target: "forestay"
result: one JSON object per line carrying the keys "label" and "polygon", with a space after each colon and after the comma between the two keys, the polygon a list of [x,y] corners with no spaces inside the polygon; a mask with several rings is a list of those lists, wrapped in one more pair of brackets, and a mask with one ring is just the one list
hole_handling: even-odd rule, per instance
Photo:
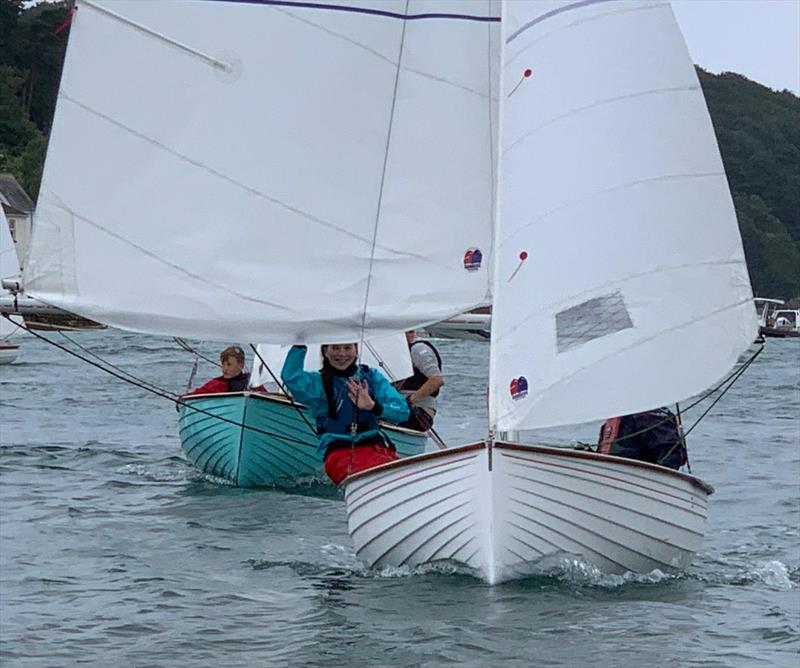
{"label": "forestay", "polygon": [[[465,0],[444,3],[392,0],[273,3],[268,0],[159,2],[77,0],[34,226],[32,254],[24,275],[25,290],[44,301],[110,325],[138,331],[218,340],[297,341],[347,341],[374,337],[445,319],[487,301],[494,177],[493,118],[498,27],[494,3]],[[445,14],[425,16],[432,8]]]}
{"label": "forestay", "polygon": [[750,284],[731,198],[702,91],[668,2],[585,0],[578,2],[506,2],[503,15],[499,181],[499,223],[497,229],[491,364],[491,423],[500,431],[569,424],[652,408],[700,392],[722,376],[752,341],[755,319]]}

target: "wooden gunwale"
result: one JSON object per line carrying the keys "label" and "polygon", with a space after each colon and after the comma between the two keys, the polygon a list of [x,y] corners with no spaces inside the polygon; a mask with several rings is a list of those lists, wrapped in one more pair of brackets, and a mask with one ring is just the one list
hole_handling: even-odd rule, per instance
{"label": "wooden gunwale", "polygon": [[[505,450],[525,452],[534,452],[552,456],[610,463],[616,466],[639,468],[652,471],[656,471],[688,482],[701,491],[708,495],[714,494],[714,487],[693,475],[658,465],[633,459],[584,451],[562,449],[545,446],[526,445],[506,442],[495,442],[493,447],[499,450]],[[388,463],[350,475],[342,482],[345,486],[368,475],[414,464],[421,461],[428,461],[450,456],[455,453],[481,449],[487,447],[487,442],[483,442],[417,455]]]}

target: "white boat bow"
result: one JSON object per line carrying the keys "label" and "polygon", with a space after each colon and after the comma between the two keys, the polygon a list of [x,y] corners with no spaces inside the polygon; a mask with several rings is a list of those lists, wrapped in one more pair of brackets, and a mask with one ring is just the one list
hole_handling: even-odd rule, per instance
{"label": "white boat bow", "polygon": [[372,568],[411,566],[439,562],[461,564],[491,584],[536,573],[543,561],[549,565],[554,557],[575,558],[609,573],[684,570],[702,541],[708,496],[714,489],[696,477],[657,465],[587,452],[507,443],[478,443],[394,462],[347,478],[344,482],[349,531],[355,543],[357,555]]}

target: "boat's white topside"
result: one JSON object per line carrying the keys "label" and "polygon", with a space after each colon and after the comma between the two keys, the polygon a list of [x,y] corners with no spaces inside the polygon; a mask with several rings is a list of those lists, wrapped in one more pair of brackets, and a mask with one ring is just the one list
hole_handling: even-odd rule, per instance
{"label": "boat's white topside", "polygon": [[410,566],[440,561],[462,563],[491,584],[529,574],[547,557],[577,558],[608,572],[684,569],[702,540],[706,511],[706,498],[714,489],[694,476],[644,462],[580,451],[498,442],[491,448],[478,443],[396,461],[349,477],[344,482],[349,528],[359,556],[371,567]]}

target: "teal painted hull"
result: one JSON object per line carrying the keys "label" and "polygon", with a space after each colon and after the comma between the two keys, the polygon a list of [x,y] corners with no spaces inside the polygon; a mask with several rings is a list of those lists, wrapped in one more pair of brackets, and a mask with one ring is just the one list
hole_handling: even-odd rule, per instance
{"label": "teal painted hull", "polygon": [[[200,395],[185,397],[179,411],[179,430],[182,446],[187,457],[194,465],[205,473],[228,480],[240,487],[257,487],[289,482],[321,474],[323,469],[322,457],[318,451],[316,434],[303,418],[313,425],[314,421],[303,407],[299,410],[285,398],[246,392],[226,394]],[[424,452],[427,439],[423,433],[388,427],[386,432],[402,458]]]}

